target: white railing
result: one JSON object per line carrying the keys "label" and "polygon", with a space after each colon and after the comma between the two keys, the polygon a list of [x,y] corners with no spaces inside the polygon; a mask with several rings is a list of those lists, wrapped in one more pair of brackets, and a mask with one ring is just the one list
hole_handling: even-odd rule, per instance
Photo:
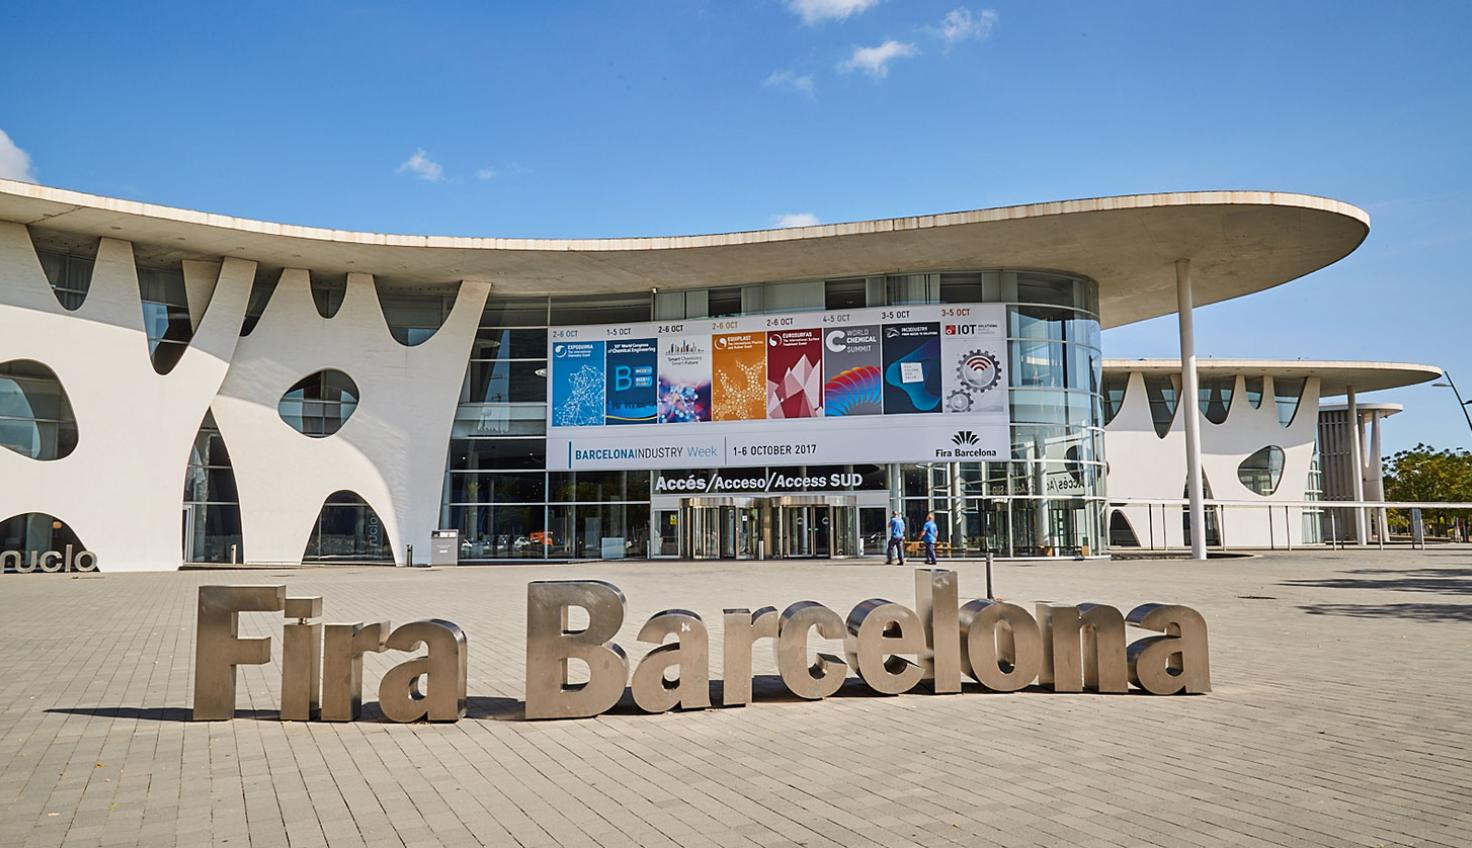
{"label": "white railing", "polygon": [[[1270,502],[1205,498],[1202,502],[1208,510],[1208,521],[1215,520],[1217,540],[1211,547],[1216,550],[1317,548],[1356,545],[1353,509],[1366,509],[1367,538],[1364,544],[1383,548],[1387,543],[1404,544],[1411,541],[1409,533],[1401,533],[1402,539],[1391,539],[1386,514],[1388,510],[1465,511],[1472,515],[1472,502],[1407,502],[1324,500],[1277,500]],[[1186,498],[1110,498],[1109,507],[1134,507],[1133,518],[1139,518],[1139,508],[1144,508],[1145,527],[1132,520],[1131,527],[1140,546],[1110,546],[1115,553],[1141,550],[1172,551],[1190,548],[1182,527],[1184,509],[1190,504]],[[1304,521],[1306,516],[1320,516],[1320,533],[1314,538],[1305,538]],[[1468,536],[1464,522],[1461,537],[1465,541]],[[1233,538],[1234,521],[1238,529],[1237,538]]]}

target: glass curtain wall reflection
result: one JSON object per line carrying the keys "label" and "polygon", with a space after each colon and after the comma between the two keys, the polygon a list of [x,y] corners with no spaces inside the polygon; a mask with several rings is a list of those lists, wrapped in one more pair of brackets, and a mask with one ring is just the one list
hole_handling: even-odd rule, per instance
{"label": "glass curtain wall reflection", "polygon": [[[1003,462],[897,465],[889,476],[891,505],[903,509],[915,536],[927,513],[935,513],[943,552],[953,555],[1054,556],[1099,555],[1107,548],[1103,439],[1104,412],[1097,288],[1091,280],[1054,273],[1004,270],[983,270],[748,284],[650,294],[491,300],[487,305],[469,361],[449,447],[441,525],[460,531],[462,561],[598,558],[605,555],[650,556],[650,471],[544,472],[548,328],[561,325],[638,323],[643,321],[895,304],[1000,302],[1009,304],[1008,351],[1012,424],[1011,457]],[[868,553],[881,552],[887,510],[872,506],[859,510],[857,531]],[[1178,392],[1167,381],[1163,398],[1168,428]],[[660,553],[670,554],[661,525]]]}
{"label": "glass curtain wall reflection", "polygon": [[459,531],[461,561],[596,558],[618,551],[631,558],[648,556],[650,472],[606,472],[550,473],[545,471],[548,326],[595,323],[636,323],[652,320],[651,295],[635,295],[505,300],[491,299],[484,310],[472,349],[451,438],[440,524]]}

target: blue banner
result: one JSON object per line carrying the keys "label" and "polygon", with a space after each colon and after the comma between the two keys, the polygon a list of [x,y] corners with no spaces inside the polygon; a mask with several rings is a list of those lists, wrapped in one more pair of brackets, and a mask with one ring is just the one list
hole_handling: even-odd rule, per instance
{"label": "blue banner", "polygon": [[552,393],[551,417],[553,426],[602,426],[605,420],[605,341],[574,341],[570,342],[557,342],[552,345],[551,379]]}
{"label": "blue banner", "polygon": [[656,338],[607,341],[606,362],[606,424],[613,425],[651,423],[656,422],[658,396],[656,380],[657,354]]}

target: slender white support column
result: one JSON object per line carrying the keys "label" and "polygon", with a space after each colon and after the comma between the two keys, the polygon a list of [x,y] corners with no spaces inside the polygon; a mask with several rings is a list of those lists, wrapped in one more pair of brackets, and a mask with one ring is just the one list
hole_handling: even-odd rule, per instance
{"label": "slender white support column", "polygon": [[[1371,434],[1370,442],[1371,450],[1367,460],[1370,464],[1370,478],[1375,482],[1374,495],[1376,500],[1383,502],[1385,498],[1382,457],[1381,430],[1381,423],[1383,416],[1377,413],[1372,413],[1370,418]],[[1380,507],[1375,510],[1377,535],[1382,543],[1388,541],[1388,524],[1386,508]]]}
{"label": "slender white support column", "polygon": [[[1356,391],[1350,387],[1347,392],[1347,420],[1351,450],[1352,488],[1353,500],[1360,502],[1364,502],[1364,458],[1362,445],[1361,422],[1357,404]],[[1357,546],[1367,546],[1368,530],[1364,508],[1359,507],[1353,508],[1356,542]]]}
{"label": "slender white support column", "polygon": [[1189,260],[1181,259],[1176,262],[1179,337],[1182,385],[1181,395],[1178,399],[1179,414],[1184,415],[1187,459],[1187,482],[1191,535],[1190,542],[1192,559],[1206,560],[1206,533],[1201,469],[1199,395],[1196,356],[1194,344],[1193,303],[1191,268]]}

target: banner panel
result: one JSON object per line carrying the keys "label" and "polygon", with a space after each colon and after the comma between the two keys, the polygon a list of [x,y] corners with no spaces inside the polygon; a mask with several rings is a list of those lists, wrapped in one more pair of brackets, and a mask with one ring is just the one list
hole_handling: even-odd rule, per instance
{"label": "banner panel", "polygon": [[548,469],[659,469],[1005,459],[1010,453],[1004,304],[968,304],[866,309],[639,324],[552,328],[549,333],[549,404],[547,464]]}
{"label": "banner panel", "polygon": [[767,339],[766,417],[770,419],[819,417],[823,415],[822,368],[822,345],[819,329],[801,329],[768,332]]}
{"label": "banner panel", "polygon": [[1005,322],[990,316],[976,316],[970,308],[960,307],[953,310],[954,316],[942,324],[941,347],[941,365],[946,400],[944,409],[950,413],[1008,413]]}
{"label": "banner panel", "polygon": [[606,379],[607,391],[606,424],[617,425],[654,423],[657,415],[657,392],[655,378],[657,355],[656,339],[649,338],[608,342],[606,352]]}
{"label": "banner panel", "polygon": [[934,323],[913,323],[909,324],[886,324],[883,329],[883,353],[884,371],[883,400],[885,414],[932,413],[941,411],[940,336],[939,324]]}
{"label": "banner panel", "polygon": [[879,325],[862,325],[824,331],[824,415],[831,416],[879,415],[883,412],[882,356]]}
{"label": "banner panel", "polygon": [[710,335],[660,336],[659,383],[659,423],[707,422],[711,420],[712,406],[712,368]]}
{"label": "banner panel", "polygon": [[604,425],[605,415],[605,343],[601,341],[576,342],[553,343],[551,354],[552,371],[549,381],[551,388],[550,414],[552,427]]}
{"label": "banner panel", "polygon": [[766,341],[764,332],[717,335],[713,337],[713,421],[761,420],[765,418],[766,404]]}

